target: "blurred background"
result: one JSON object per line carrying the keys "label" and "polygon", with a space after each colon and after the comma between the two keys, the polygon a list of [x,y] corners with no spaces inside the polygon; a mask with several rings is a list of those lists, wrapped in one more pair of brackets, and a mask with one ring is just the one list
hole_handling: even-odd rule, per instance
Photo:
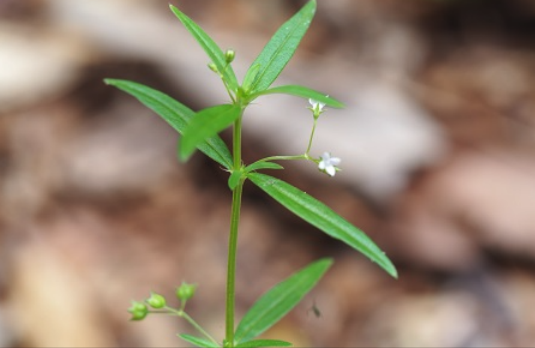
{"label": "blurred background", "polygon": [[[288,164],[277,175],[323,201],[367,233],[387,252],[399,269],[400,279],[395,281],[362,256],[291,215],[250,184],[246,186],[239,244],[237,310],[240,316],[267,289],[311,261],[328,255],[337,261],[318,287],[286,318],[266,334],[305,347],[523,347],[535,345],[535,2],[528,0],[319,0],[317,15],[300,48],[276,84],[300,84],[317,89],[346,102],[346,110],[329,109],[320,119],[312,153],[318,156],[327,150],[342,158],[342,171],[330,179],[309,163]],[[223,336],[226,251],[230,203],[226,173],[199,153],[185,166],[175,158],[176,133],[160,119],[130,97],[102,83],[104,77],[131,79],[164,91],[195,110],[226,101],[224,88],[206,65],[209,60],[169,10],[167,0],[0,0],[0,347],[185,347],[175,333],[193,332],[183,321],[154,315],[142,322],[128,322],[130,301],[145,299],[151,290],[173,298],[174,288],[184,281],[199,284],[196,296],[188,305],[189,313],[218,337]],[[172,1],[214,37],[221,47],[236,50],[235,68],[240,78],[275,30],[305,3],[297,0]],[[246,162],[270,155],[303,153],[313,121],[304,99],[268,96],[249,108],[244,122]]]}

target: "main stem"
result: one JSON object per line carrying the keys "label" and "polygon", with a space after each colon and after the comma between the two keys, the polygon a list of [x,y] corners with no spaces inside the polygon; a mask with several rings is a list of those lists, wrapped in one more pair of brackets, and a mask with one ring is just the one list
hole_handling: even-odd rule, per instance
{"label": "main stem", "polygon": [[[235,281],[238,231],[240,216],[241,200],[244,180],[242,179],[233,191],[230,231],[229,237],[228,254],[227,282],[226,305],[226,342],[230,347],[234,347],[234,319],[235,297]],[[242,118],[241,116],[234,122],[233,136],[234,170],[240,170],[242,165],[241,152],[241,138]]]}

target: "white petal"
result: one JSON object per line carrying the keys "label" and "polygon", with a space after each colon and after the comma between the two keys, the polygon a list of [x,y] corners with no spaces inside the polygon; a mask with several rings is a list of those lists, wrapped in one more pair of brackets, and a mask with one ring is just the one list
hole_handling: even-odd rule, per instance
{"label": "white petal", "polygon": [[323,161],[323,160],[319,162],[318,167],[321,170],[325,170],[327,165],[326,166],[326,161]]}
{"label": "white petal", "polygon": [[310,98],[309,100],[309,104],[313,107],[311,108],[316,108],[316,107],[318,104],[318,102]]}
{"label": "white petal", "polygon": [[341,159],[337,157],[333,157],[331,158],[330,159],[330,164],[334,165],[335,166],[339,165],[341,163]]}
{"label": "white petal", "polygon": [[333,166],[329,166],[325,168],[325,170],[327,173],[328,174],[332,177],[334,177],[334,176],[336,172],[335,167]]}

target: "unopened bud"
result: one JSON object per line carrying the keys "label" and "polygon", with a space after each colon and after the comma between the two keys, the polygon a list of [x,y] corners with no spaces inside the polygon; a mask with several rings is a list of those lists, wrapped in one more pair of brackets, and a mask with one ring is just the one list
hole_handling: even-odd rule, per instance
{"label": "unopened bud", "polygon": [[195,293],[196,285],[194,284],[188,284],[184,282],[183,282],[180,287],[177,288],[176,293],[177,298],[182,301],[186,301],[193,297]]}
{"label": "unopened bud", "polygon": [[131,320],[135,321],[139,321],[144,319],[148,314],[148,309],[146,305],[142,303],[137,301],[133,301],[131,306],[128,310],[128,312],[132,314]]}
{"label": "unopened bud", "polygon": [[156,309],[160,309],[166,306],[166,301],[164,297],[163,296],[156,293],[151,293],[151,297],[145,301],[151,306],[151,307]]}
{"label": "unopened bud", "polygon": [[234,60],[235,56],[235,51],[230,49],[225,52],[225,60],[227,63],[231,63]]}
{"label": "unopened bud", "polygon": [[209,69],[216,73],[218,73],[219,72],[217,66],[212,62],[208,64]]}

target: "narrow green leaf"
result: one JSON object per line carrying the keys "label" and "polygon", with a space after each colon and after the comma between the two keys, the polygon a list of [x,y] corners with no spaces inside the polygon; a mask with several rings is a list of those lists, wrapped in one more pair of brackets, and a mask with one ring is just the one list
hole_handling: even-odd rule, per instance
{"label": "narrow green leaf", "polygon": [[187,160],[198,145],[207,139],[214,136],[219,132],[231,125],[241,114],[241,109],[239,106],[230,104],[223,104],[204,109],[196,114],[186,128],[180,141],[180,147],[179,151],[181,160]]}
{"label": "narrow green leaf", "polygon": [[287,94],[305,98],[309,98],[314,100],[325,104],[330,107],[337,108],[343,108],[345,105],[341,102],[335,99],[324,94],[306,87],[297,85],[286,85],[284,86],[274,87],[251,96],[251,100],[257,97],[257,96],[271,94]]}
{"label": "narrow green leaf", "polygon": [[251,173],[248,178],[259,187],[284,206],[295,214],[332,237],[342,241],[359,251],[381,266],[387,272],[396,279],[397,273],[396,269],[389,259],[364,232],[354,226],[337,214],[324,204],[293,186],[279,179],[263,174],[255,173]]}
{"label": "narrow green leaf", "polygon": [[303,297],[310,291],[333,263],[332,259],[322,259],[311,264],[289,277],[272,288],[263,295],[257,301],[245,315],[237,327],[235,335],[235,341],[239,344],[246,342],[258,336],[273,325],[278,321],[300,302]]}
{"label": "narrow green leaf", "polygon": [[[273,82],[279,75],[294,54],[302,38],[306,32],[315,13],[316,7],[316,0],[311,0],[297,13],[279,28],[250,67],[245,76],[244,81],[251,81],[250,88],[245,92],[252,94],[268,89]],[[259,64],[259,68],[255,67]]]}
{"label": "narrow green leaf", "polygon": [[216,348],[220,347],[220,346],[210,341],[203,338],[201,338],[186,334],[179,334],[178,336],[185,341],[192,344],[196,347],[207,348]]}
{"label": "narrow green leaf", "polygon": [[236,170],[232,172],[233,173],[229,176],[228,183],[229,189],[233,191],[238,185],[241,179],[242,174],[243,176],[243,171],[241,170]]}
{"label": "narrow green leaf", "polygon": [[224,53],[208,34],[197,24],[190,18],[173,5],[169,5],[171,10],[182,23],[200,45],[215,65],[232,91],[237,91],[238,85],[237,79],[234,71],[231,65],[226,62]]}
{"label": "narrow green leaf", "polygon": [[284,169],[282,165],[272,162],[263,161],[259,161],[251,164],[246,167],[245,170],[247,172],[263,169]]}
{"label": "narrow green leaf", "polygon": [[249,70],[244,78],[242,85],[243,90],[248,94],[251,90],[251,86],[254,84],[257,79],[258,73],[260,68],[260,64],[258,63],[254,63],[249,69]]}
{"label": "narrow green leaf", "polygon": [[[138,99],[143,104],[160,116],[179,133],[182,134],[195,114],[195,112],[169,96],[161,92],[144,85],[130,81],[114,79],[104,79],[106,84],[114,86]],[[233,165],[232,156],[227,146],[219,136],[214,135],[205,139],[196,146],[208,156],[229,170]]]}
{"label": "narrow green leaf", "polygon": [[272,347],[291,347],[292,343],[280,340],[264,339],[260,339],[258,340],[254,340],[241,343],[235,346],[237,348],[251,348]]}

